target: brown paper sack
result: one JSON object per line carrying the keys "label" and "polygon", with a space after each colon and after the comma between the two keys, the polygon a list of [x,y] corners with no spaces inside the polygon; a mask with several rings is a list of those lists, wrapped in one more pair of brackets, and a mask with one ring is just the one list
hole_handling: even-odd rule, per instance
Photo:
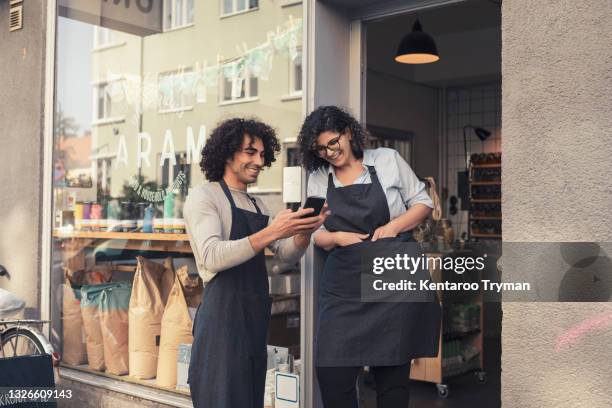
{"label": "brown paper sack", "polygon": [[126,282],[118,282],[108,287],[103,289],[100,299],[99,311],[100,315],[100,324],[104,347],[104,361],[106,368],[106,372],[115,375],[123,375],[128,374],[129,369],[128,344],[128,309],[130,298],[131,288],[131,284]]}
{"label": "brown paper sack", "polygon": [[193,344],[192,327],[192,321],[189,312],[187,298],[186,300],[184,289],[186,284],[190,294],[189,303],[195,304],[195,297],[202,292],[202,283],[199,277],[192,278],[187,275],[188,269],[186,265],[177,270],[173,286],[162,318],[159,357],[157,371],[157,384],[164,387],[173,388],[176,386],[177,374],[177,362],[178,348],[179,344]]}
{"label": "brown paper sack", "polygon": [[87,356],[85,332],[81,310],[81,294],[80,289],[74,289],[73,285],[79,287],[84,284],[91,284],[108,282],[112,276],[112,270],[110,265],[97,265],[87,271],[81,270],[76,271],[69,268],[64,268],[65,281],[63,289],[63,314],[62,329],[63,333],[62,352],[62,361],[67,364],[74,365],[79,365],[87,363]]}
{"label": "brown paper sack", "polygon": [[165,269],[161,279],[161,284],[160,288],[161,296],[164,306],[166,305],[169,295],[174,283],[174,276],[175,276],[173,264],[173,258],[169,257],[164,260],[164,265]]}
{"label": "brown paper sack", "polygon": [[137,260],[137,269],[134,277],[132,293],[129,305],[129,372],[131,376],[141,379],[149,379],[154,378],[156,374],[159,348],[158,343],[161,330],[161,322],[163,315],[165,303],[171,288],[167,281],[173,282],[172,258],[167,258],[163,265],[139,256]]}
{"label": "brown paper sack", "polygon": [[81,288],[81,312],[86,338],[86,344],[88,365],[90,369],[100,371],[105,371],[104,356],[104,348],[101,328],[100,326],[99,299],[104,288],[113,284],[99,284],[97,285],[83,285]]}

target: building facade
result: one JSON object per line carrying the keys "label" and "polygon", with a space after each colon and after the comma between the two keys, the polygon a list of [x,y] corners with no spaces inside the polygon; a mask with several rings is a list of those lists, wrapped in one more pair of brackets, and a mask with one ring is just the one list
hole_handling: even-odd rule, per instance
{"label": "building facade", "polygon": [[[0,152],[4,193],[0,198],[0,262],[10,272],[10,279],[0,279],[0,285],[27,300],[26,317],[52,320],[48,334],[56,348],[62,348],[62,288],[66,263],[73,259],[66,242],[111,256],[116,250],[184,254],[189,250],[178,241],[106,236],[102,241],[99,233],[120,233],[126,220],[126,233],[142,219],[138,202],[152,203],[160,234],[181,232],[180,201],[202,180],[197,155],[211,129],[222,119],[233,116],[255,116],[275,126],[284,148],[273,167],[263,173],[251,192],[261,196],[273,213],[282,208],[282,167],[295,165],[295,138],[305,114],[321,104],[344,105],[365,121],[364,40],[368,21],[467,1],[406,1],[402,2],[348,1],[236,0],[100,1],[86,7],[75,1],[22,1],[22,28],[9,32],[8,20],[14,2],[0,1],[0,48],[3,56],[0,69],[5,80],[0,120],[4,130]],[[612,8],[603,0],[582,3],[507,1],[501,5],[501,119],[503,123],[503,175],[504,242],[609,241],[612,234],[608,224],[612,201],[610,183],[612,148],[609,138],[612,83],[610,79]],[[569,351],[558,347],[559,339],[573,327],[610,313],[609,303],[551,304],[503,304],[501,405],[516,407],[604,407],[612,402],[606,388],[611,368],[603,363],[612,351],[605,345],[612,326],[603,323]],[[191,406],[186,393],[65,366],[59,369],[64,382],[79,392],[65,406]],[[311,248],[300,265],[300,308],[301,400],[304,407],[319,407],[312,358],[318,256]],[[171,216],[164,204],[170,191],[175,198]],[[91,218],[92,204],[98,205],[103,216]],[[114,232],[98,220],[116,220]],[[436,159],[446,162],[445,150],[440,148]],[[89,255],[81,260],[88,265],[96,260]],[[437,177],[446,174],[441,163]]]}

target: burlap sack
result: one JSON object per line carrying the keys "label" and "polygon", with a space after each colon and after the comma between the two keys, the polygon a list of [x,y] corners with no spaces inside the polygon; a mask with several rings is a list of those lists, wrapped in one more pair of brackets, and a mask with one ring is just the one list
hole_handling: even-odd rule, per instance
{"label": "burlap sack", "polygon": [[159,338],[161,330],[161,324],[165,303],[171,288],[168,277],[173,277],[172,261],[169,257],[163,265],[139,256],[137,260],[137,267],[133,282],[133,288],[129,306],[129,372],[131,376],[141,379],[150,379],[156,376],[159,347]]}
{"label": "burlap sack", "polygon": [[62,329],[63,333],[62,352],[62,361],[67,364],[74,365],[79,365],[87,363],[87,355],[85,333],[81,310],[81,295],[80,286],[84,283],[89,284],[104,283],[109,281],[112,276],[112,270],[110,265],[97,265],[87,271],[83,270],[75,271],[69,268],[64,268],[65,281],[63,289],[63,296]]}
{"label": "burlap sack", "polygon": [[81,288],[81,312],[86,338],[87,359],[89,368],[99,371],[104,371],[105,367],[104,360],[104,349],[102,333],[100,324],[99,303],[103,289],[114,284],[98,284],[96,285],[83,285]]}
{"label": "burlap sack", "polygon": [[100,316],[100,324],[103,341],[104,361],[106,368],[106,372],[115,375],[123,375],[128,374],[129,369],[128,344],[128,308],[130,300],[131,288],[131,284],[126,282],[118,282],[103,289],[100,298],[99,312]]}
{"label": "burlap sack", "polygon": [[[178,348],[180,344],[193,344],[193,337],[191,332],[192,322],[188,309],[188,305],[185,297],[183,284],[178,276],[182,276],[187,284],[191,285],[191,302],[196,302],[193,300],[194,292],[201,291],[191,280],[185,280],[187,268],[185,265],[177,271],[174,282],[163,316],[161,326],[161,333],[159,355],[157,371],[157,384],[164,387],[173,388],[176,386],[177,374],[177,362]],[[201,286],[201,279],[198,284]]]}

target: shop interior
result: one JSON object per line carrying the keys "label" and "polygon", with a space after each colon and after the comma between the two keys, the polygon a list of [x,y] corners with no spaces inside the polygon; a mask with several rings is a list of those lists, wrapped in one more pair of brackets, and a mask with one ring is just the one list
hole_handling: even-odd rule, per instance
{"label": "shop interior", "polygon": [[[419,177],[428,184],[432,196],[437,195],[439,202],[439,215],[434,213],[432,223],[418,227],[421,240],[437,250],[442,245],[448,256],[477,247],[491,254],[499,253],[501,238],[501,137],[501,8],[497,2],[483,0],[462,2],[373,20],[366,23],[364,44],[365,74],[364,118],[373,137],[372,145],[392,147],[399,151]],[[485,301],[479,295],[460,299],[444,298],[443,332],[440,358],[413,360],[411,407],[464,407],[477,405],[491,407],[499,406],[500,395],[501,311],[499,302]],[[365,407],[375,407],[373,385],[366,374],[361,398]],[[434,43],[439,60],[422,64],[426,51],[422,50]],[[403,46],[405,63],[398,62],[400,50]],[[478,315],[475,321],[468,322],[474,309]],[[409,50],[411,46],[421,51],[421,56]],[[425,40],[418,36],[424,33],[429,37]]]}
{"label": "shop interior", "polygon": [[[200,142],[202,122],[210,129],[221,116],[258,114],[264,120],[283,125],[284,160],[249,192],[260,195],[273,214],[282,208],[280,168],[295,164],[294,134],[302,119],[302,88],[287,93],[286,86],[301,75],[301,26],[297,21],[299,2],[289,7],[267,10],[272,17],[257,33],[262,43],[236,48],[236,39],[229,38],[224,50],[201,48],[208,54],[197,57],[165,40],[175,35],[195,35],[201,25],[187,12],[183,26],[153,35],[129,34],[65,17],[59,19],[58,73],[54,165],[53,300],[53,342],[63,351],[62,367],[72,371],[142,385],[188,398],[186,376],[192,339],[191,322],[203,292],[183,222],[181,206],[190,189],[202,180],[193,152]],[[498,253],[501,237],[501,37],[499,4],[491,0],[463,1],[363,22],[364,92],[362,117],[373,138],[370,147],[395,147],[427,186],[438,205],[433,218],[417,228],[416,234],[430,249],[452,254],[485,245],[489,254]],[[499,406],[500,304],[477,298],[447,300],[439,358],[415,360],[412,368],[413,388],[411,407],[430,406],[459,407],[487,402],[490,407]],[[269,335],[269,367],[281,365],[292,373],[300,372],[301,293],[299,264],[282,265],[267,252],[270,291],[274,299]],[[398,44],[413,31],[416,19],[436,44],[439,61],[420,65],[397,63]],[[262,65],[253,51],[269,50],[271,74],[247,92],[242,77],[228,76],[237,70],[222,68],[235,62],[235,58],[222,62],[218,53],[233,54],[237,48],[253,69]],[[141,169],[140,159],[122,162],[122,152],[147,150],[142,131],[149,132],[154,172]],[[373,407],[373,382],[367,374],[360,378],[363,407]],[[166,153],[168,126],[176,135],[187,134],[184,145],[177,136],[176,156]],[[177,51],[173,58],[187,66],[168,73],[175,62],[148,57]],[[328,2],[343,9],[375,2],[339,0]],[[148,99],[127,91],[141,86],[155,96]],[[107,66],[122,74],[118,77],[106,75]],[[68,101],[87,107],[82,115]],[[111,340],[122,337],[123,343],[113,348]],[[259,92],[262,104],[251,93]],[[76,76],[71,67],[85,74]],[[74,130],[74,121],[84,129]],[[219,19],[219,24],[234,20]]]}

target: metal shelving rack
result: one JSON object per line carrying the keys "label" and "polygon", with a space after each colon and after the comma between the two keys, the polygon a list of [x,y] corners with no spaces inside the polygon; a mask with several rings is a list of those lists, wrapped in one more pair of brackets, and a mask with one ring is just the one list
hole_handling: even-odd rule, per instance
{"label": "metal shelving rack", "polygon": [[[501,224],[502,220],[501,207],[501,191],[499,198],[473,198],[473,187],[482,186],[501,186],[501,162],[495,163],[478,164],[470,162],[469,172],[470,209],[468,212],[468,241],[472,238],[481,239],[501,239],[502,237],[501,233],[483,233],[473,231],[472,225],[472,221],[481,221],[498,222]],[[499,214],[482,216],[473,215],[472,203],[496,204],[500,203],[500,210]],[[480,180],[475,177],[475,172],[480,169],[500,169],[500,176],[499,180]]]}
{"label": "metal shelving rack", "polygon": [[[448,382],[454,377],[470,373],[474,373],[479,383],[487,383],[487,374],[484,370],[484,321],[483,292],[479,291],[466,297],[454,298],[439,290],[438,297],[443,311],[452,304],[454,299],[463,303],[479,305],[478,327],[465,332],[453,332],[448,329],[452,323],[448,320],[449,314],[443,313],[441,323],[438,356],[430,358],[420,358],[412,360],[410,379],[434,383],[441,398],[447,398],[450,392]],[[445,349],[449,340],[459,340],[474,347],[478,350],[478,354],[469,360],[453,368],[445,367],[444,362]],[[428,257],[442,257],[464,253],[470,253],[469,249],[461,250],[457,249],[447,253],[432,251],[425,251]],[[443,270],[433,266],[430,270],[432,281],[441,283],[444,279]],[[480,279],[480,271],[477,278]]]}

